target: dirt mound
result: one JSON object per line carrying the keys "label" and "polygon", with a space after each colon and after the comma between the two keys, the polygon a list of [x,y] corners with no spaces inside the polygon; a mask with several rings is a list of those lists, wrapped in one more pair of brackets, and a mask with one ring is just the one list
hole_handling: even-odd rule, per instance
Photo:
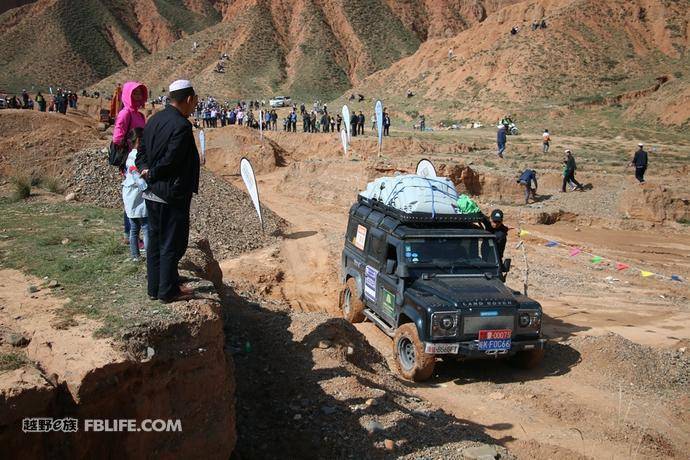
{"label": "dirt mound", "polygon": [[285,166],[286,162],[284,148],[265,135],[263,143],[259,140],[259,133],[254,130],[246,129],[236,126],[231,126],[220,131],[207,131],[208,146],[206,153],[206,167],[222,176],[239,174],[239,166],[241,158],[245,157],[249,159],[256,174],[274,171],[278,167]]}
{"label": "dirt mound", "polygon": [[98,131],[92,127],[91,121],[77,114],[65,115],[24,110],[1,110],[0,115],[0,130],[3,134],[3,141],[0,145],[0,173],[8,175],[18,173],[40,176],[61,174],[73,153],[86,147],[106,142]]}
{"label": "dirt mound", "polygon": [[641,391],[657,393],[675,393],[684,391],[690,381],[690,355],[676,350],[661,350],[641,345],[630,341],[614,333],[610,333],[604,336],[582,336],[573,339],[568,343],[580,353],[582,361],[581,365],[594,372],[600,380],[616,388],[620,386],[624,391]]}
{"label": "dirt mound", "polygon": [[[275,241],[277,235],[281,234],[285,226],[284,221],[269,209],[262,209],[264,227],[263,232],[252,203],[247,194],[217,177],[212,173],[202,169],[199,188],[201,192],[192,200],[191,222],[192,230],[201,235],[207,235],[214,253],[218,258],[223,258],[261,247]],[[107,162],[106,152],[99,149],[85,149],[75,154],[66,170],[72,175],[66,177],[68,190],[76,193],[77,199],[107,207],[117,208],[121,207],[121,178],[116,168],[110,166]]]}
{"label": "dirt mound", "polygon": [[619,208],[622,214],[629,218],[639,219],[653,222],[674,221],[690,221],[690,200],[686,191],[672,190],[662,186],[649,184],[643,186],[633,187],[627,189],[621,196],[619,200]]}

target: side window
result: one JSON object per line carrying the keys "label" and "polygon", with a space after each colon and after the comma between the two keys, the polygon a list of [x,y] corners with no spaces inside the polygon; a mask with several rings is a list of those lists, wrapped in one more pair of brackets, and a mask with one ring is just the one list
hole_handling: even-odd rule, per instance
{"label": "side window", "polygon": [[380,266],[385,262],[385,255],[386,247],[385,234],[381,230],[375,229],[371,229],[370,236],[366,250],[370,258],[376,261],[377,265]]}
{"label": "side window", "polygon": [[387,244],[386,256],[386,260],[387,260],[391,259],[396,261],[397,263],[397,251],[396,247],[392,244],[388,243],[390,244]]}

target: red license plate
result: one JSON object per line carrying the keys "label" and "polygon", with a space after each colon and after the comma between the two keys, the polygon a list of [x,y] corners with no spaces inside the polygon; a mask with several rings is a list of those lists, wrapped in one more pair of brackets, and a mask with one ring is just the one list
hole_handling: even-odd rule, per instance
{"label": "red license plate", "polygon": [[501,330],[480,330],[478,335],[479,340],[502,340],[511,338],[512,331],[508,329]]}

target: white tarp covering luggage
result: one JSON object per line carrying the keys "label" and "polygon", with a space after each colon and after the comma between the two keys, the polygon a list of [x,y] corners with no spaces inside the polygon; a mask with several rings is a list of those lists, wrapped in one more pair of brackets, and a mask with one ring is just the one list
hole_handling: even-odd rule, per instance
{"label": "white tarp covering luggage", "polygon": [[438,177],[428,178],[416,175],[400,175],[393,177],[383,177],[369,183],[366,189],[360,193],[363,197],[377,200],[385,204],[407,213],[419,212],[435,214],[458,214],[457,204],[458,194],[452,181],[444,177]]}

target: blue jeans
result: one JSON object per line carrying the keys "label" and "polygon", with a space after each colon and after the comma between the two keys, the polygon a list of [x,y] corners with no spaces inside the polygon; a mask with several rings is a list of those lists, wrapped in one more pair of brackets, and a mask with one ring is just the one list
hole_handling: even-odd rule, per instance
{"label": "blue jeans", "polygon": [[504,143],[499,142],[498,145],[498,155],[501,156],[502,156],[504,151],[505,151],[506,144]]}
{"label": "blue jeans", "polygon": [[145,248],[148,249],[148,218],[130,218],[130,231],[129,235],[130,249],[130,254],[132,258],[137,258],[140,256],[139,243],[139,235],[141,230]]}

